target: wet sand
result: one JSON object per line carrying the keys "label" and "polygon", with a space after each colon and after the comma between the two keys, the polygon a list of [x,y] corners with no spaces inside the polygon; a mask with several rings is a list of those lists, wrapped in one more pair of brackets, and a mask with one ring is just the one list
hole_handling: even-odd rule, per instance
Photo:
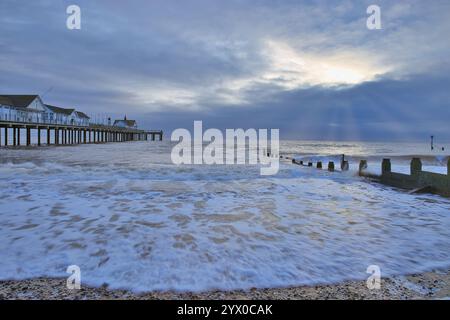
{"label": "wet sand", "polygon": [[335,299],[339,300],[376,299],[450,299],[450,270],[444,271],[435,271],[406,276],[398,276],[381,280],[381,290],[368,290],[365,281],[350,281],[339,284],[330,285],[308,286],[285,288],[257,289],[229,291],[211,291],[198,293],[188,292],[150,292],[137,294],[126,290],[108,290],[107,285],[97,288],[84,286],[79,290],[67,290],[66,285],[66,279],[42,278],[23,280],[0,281],[0,299],[22,299],[91,300],[109,300],[114,299],[139,300],[168,299],[172,300],[183,299],[193,300],[202,299],[246,300],[259,299],[263,300],[270,299],[280,300],[291,299]]}

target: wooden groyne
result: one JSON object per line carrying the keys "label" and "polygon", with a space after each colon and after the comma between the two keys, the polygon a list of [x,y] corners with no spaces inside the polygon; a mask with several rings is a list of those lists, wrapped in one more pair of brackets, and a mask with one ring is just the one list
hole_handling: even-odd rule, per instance
{"label": "wooden groyne", "polygon": [[[0,121],[0,146],[31,146],[31,141],[32,131],[35,131],[37,135],[37,146],[46,145],[66,145],[115,142],[138,141],[148,140],[148,135],[153,142],[157,135],[161,141],[163,136],[162,130],[148,131],[132,128],[127,128],[107,125],[91,124],[84,126],[61,124],[51,124],[26,122]],[[46,131],[45,141],[42,140],[42,132]],[[22,136],[25,130],[25,139],[21,141]],[[12,135],[12,141],[10,141],[9,133]]]}
{"label": "wooden groyne", "polygon": [[419,192],[439,194],[443,196],[450,197],[450,158],[448,159],[447,168],[447,174],[441,174],[424,171],[422,169],[422,162],[420,158],[412,158],[410,165],[410,174],[407,174],[392,172],[390,159],[385,158],[382,162],[381,167],[381,175],[377,175],[366,172],[367,166],[367,160],[361,160],[359,167],[359,175],[373,179],[383,184],[403,189],[409,190],[413,192]]}
{"label": "wooden groyne", "polygon": [[[422,170],[422,162],[420,158],[412,158],[410,165],[410,174],[392,172],[390,159],[383,159],[381,166],[381,175],[367,172],[368,165],[367,160],[361,160],[359,164],[358,176],[365,177],[382,184],[402,189],[408,190],[413,193],[429,193],[436,194],[450,198],[450,158],[448,159],[447,168],[447,174],[439,174]],[[311,161],[306,162],[285,156],[280,156],[280,159],[290,160],[293,164],[306,167],[322,169],[323,165],[321,161],[318,161],[315,166]],[[328,171],[333,172],[341,172],[349,170],[349,163],[343,157],[340,165],[341,171],[336,171],[335,164],[332,160],[328,164]]]}
{"label": "wooden groyne", "polygon": [[[291,158],[286,156],[280,156],[280,159],[284,159],[289,160],[294,164],[301,166],[310,167],[314,167],[321,170],[323,169],[323,165],[322,161],[317,161],[315,167],[313,162],[311,161],[305,162],[301,160],[296,160],[295,158]],[[349,169],[349,164],[347,160],[346,161],[343,155],[342,158],[340,165],[341,171],[348,171]],[[336,170],[335,162],[333,161],[329,161],[327,166],[327,170],[331,172],[335,172]]]}

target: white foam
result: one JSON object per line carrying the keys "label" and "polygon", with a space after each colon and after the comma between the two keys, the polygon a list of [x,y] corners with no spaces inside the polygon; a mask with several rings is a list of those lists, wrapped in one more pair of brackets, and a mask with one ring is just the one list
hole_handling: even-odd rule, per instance
{"label": "white foam", "polygon": [[285,286],[339,282],[343,280],[365,278],[367,266],[376,264],[381,267],[382,275],[416,272],[450,265],[450,202],[446,199],[430,195],[411,195],[362,180],[352,174],[334,174],[282,163],[278,176],[260,177],[258,166],[174,166],[169,163],[170,144],[141,142],[28,150],[2,150],[0,168],[0,279],[21,279],[42,276],[68,276],[65,272],[67,266],[74,264],[81,266],[82,282],[98,286],[106,282],[113,288],[127,288],[138,291],[159,290],[195,290]]}

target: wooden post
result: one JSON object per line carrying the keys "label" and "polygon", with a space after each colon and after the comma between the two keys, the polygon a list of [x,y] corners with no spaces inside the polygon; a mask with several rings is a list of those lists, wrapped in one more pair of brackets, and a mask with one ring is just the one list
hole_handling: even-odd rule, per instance
{"label": "wooden post", "polygon": [[382,174],[388,173],[391,172],[391,163],[390,159],[385,158],[384,160],[383,158],[382,165]]}
{"label": "wooden post", "polygon": [[328,164],[328,171],[332,172],[336,169],[335,168],[334,162],[330,161]]}
{"label": "wooden post", "polygon": [[308,167],[312,167],[313,165],[313,163],[312,162],[308,162]]}
{"label": "wooden post", "polygon": [[50,128],[47,128],[47,145],[50,145],[51,140],[50,137]]}
{"label": "wooden post", "polygon": [[16,141],[17,141],[16,137],[17,135],[16,130],[17,129],[13,127],[13,146],[16,146]]}
{"label": "wooden post", "polygon": [[368,165],[367,167],[367,160],[360,160],[359,169],[359,175],[362,175],[362,173],[366,168],[367,170]]}
{"label": "wooden post", "polygon": [[5,144],[3,145],[7,146],[8,144],[8,128],[6,127],[4,128]]}
{"label": "wooden post", "polygon": [[41,146],[41,129],[38,127],[37,131],[38,137],[37,136],[38,140],[38,146]]}
{"label": "wooden post", "polygon": [[317,169],[322,169],[322,163],[323,162],[319,161],[317,163]]}
{"label": "wooden post", "polygon": [[349,169],[349,164],[347,160],[345,160],[341,162],[341,170],[344,171],[348,171]]}
{"label": "wooden post", "polygon": [[410,165],[410,169],[411,175],[415,175],[419,174],[422,170],[422,163],[420,159],[421,158],[413,158]]}

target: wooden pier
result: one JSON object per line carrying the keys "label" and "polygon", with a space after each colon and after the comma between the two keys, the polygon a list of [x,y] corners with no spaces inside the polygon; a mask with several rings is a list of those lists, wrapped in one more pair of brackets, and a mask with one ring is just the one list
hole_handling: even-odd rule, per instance
{"label": "wooden pier", "polygon": [[163,131],[161,130],[152,130],[148,131],[145,131],[145,133],[148,137],[149,134],[151,138],[151,141],[155,141],[155,137],[157,136],[159,137],[159,141],[162,141],[163,137]]}
{"label": "wooden pier", "polygon": [[[149,134],[153,142],[158,135],[160,142],[164,136],[162,130],[148,131],[130,128],[93,124],[86,126],[82,126],[62,124],[30,123],[0,120],[0,146],[29,146],[32,144],[31,139],[31,134],[34,129],[37,134],[37,146],[46,145],[69,145],[95,143],[122,142],[131,141],[147,141]],[[23,136],[23,131],[25,131],[25,141],[20,141]],[[45,131],[45,141],[42,140],[42,132]],[[12,141],[10,141],[9,134],[12,134]]]}

